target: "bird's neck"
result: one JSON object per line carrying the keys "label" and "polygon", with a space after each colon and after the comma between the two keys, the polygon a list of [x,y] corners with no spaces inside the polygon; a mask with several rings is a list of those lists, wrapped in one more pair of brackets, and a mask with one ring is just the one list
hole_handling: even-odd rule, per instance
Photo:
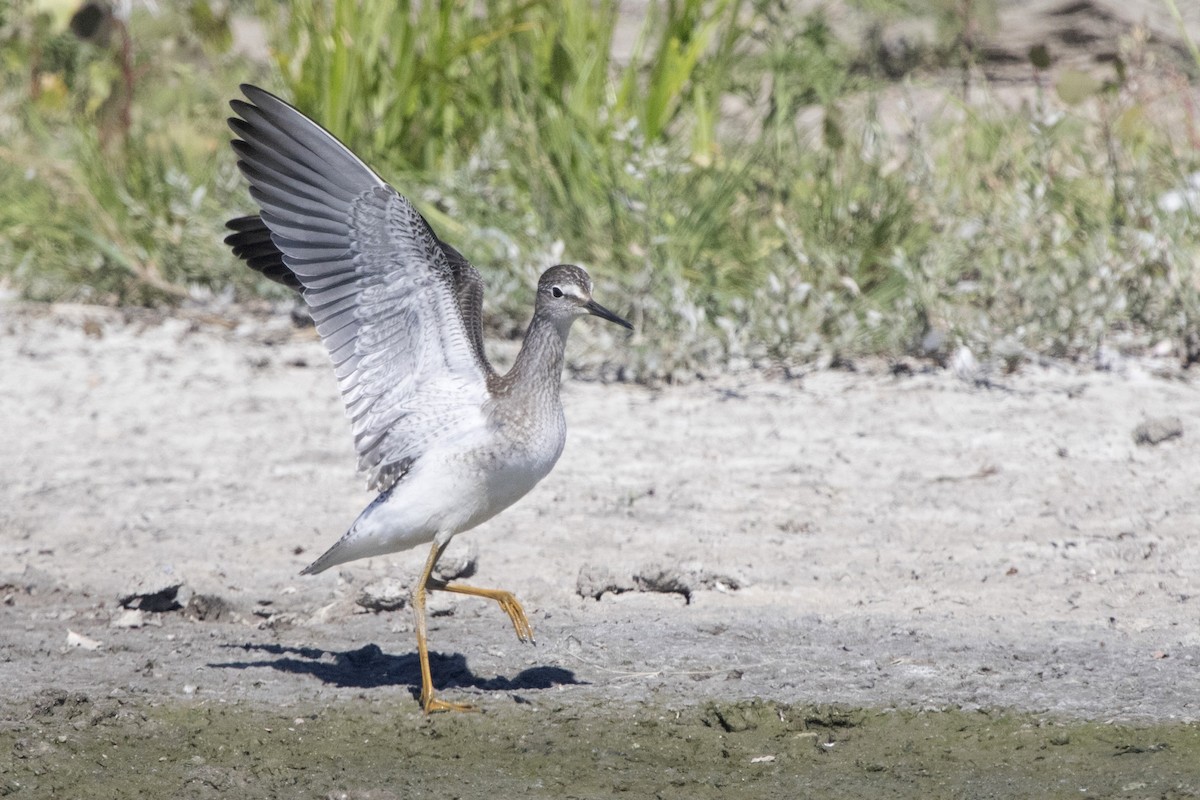
{"label": "bird's neck", "polygon": [[545,317],[535,314],[525,335],[521,349],[510,371],[504,376],[503,381],[509,393],[533,393],[540,394],[548,391],[551,398],[557,398],[564,361],[566,341],[570,323],[561,327]]}

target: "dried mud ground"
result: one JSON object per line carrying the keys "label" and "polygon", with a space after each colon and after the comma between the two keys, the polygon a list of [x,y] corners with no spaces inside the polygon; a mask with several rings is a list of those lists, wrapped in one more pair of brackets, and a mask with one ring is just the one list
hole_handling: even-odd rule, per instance
{"label": "dried mud ground", "polygon": [[[338,537],[366,501],[333,380],[318,342],[283,316],[240,321],[8,303],[0,308],[0,795],[19,797],[600,797],[622,792],[631,797],[1191,797],[1200,795],[1200,459],[1200,396],[1193,377],[1165,360],[1106,358],[1106,368],[1034,364],[983,387],[946,371],[816,371],[789,381],[751,373],[661,389],[566,380],[569,444],[556,470],[525,501],[452,545],[447,562],[475,561],[472,583],[517,591],[539,636],[536,647],[520,646],[499,609],[476,599],[434,595],[433,672],[445,698],[476,703],[480,713],[423,718],[413,698],[419,684],[409,610],[370,612],[419,569],[423,551],[363,561],[308,579],[296,573]],[[593,329],[570,343],[576,357],[632,344]],[[1180,436],[1138,445],[1135,429],[1144,424]]]}

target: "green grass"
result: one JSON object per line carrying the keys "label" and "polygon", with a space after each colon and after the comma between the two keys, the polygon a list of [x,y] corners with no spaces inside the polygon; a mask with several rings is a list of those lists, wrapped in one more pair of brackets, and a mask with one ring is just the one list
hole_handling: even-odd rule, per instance
{"label": "green grass", "polygon": [[[264,82],[329,127],[415,201],[437,229],[478,263],[490,285],[488,309],[499,330],[516,335],[528,311],[529,285],[541,269],[563,259],[588,266],[607,302],[632,318],[640,332],[628,346],[598,348],[606,369],[630,377],[679,377],[725,364],[794,365],[822,358],[944,356],[961,344],[1011,364],[1036,355],[1086,359],[1102,346],[1139,350],[1166,341],[1182,360],[1200,357],[1200,227],[1195,206],[1164,211],[1157,198],[1183,188],[1200,166],[1195,119],[1158,121],[1163,105],[1194,103],[1196,84],[1164,81],[1134,51],[1109,83],[1063,79],[1062,102],[1048,86],[1046,94],[1016,109],[993,100],[977,81],[969,105],[954,99],[967,39],[945,57],[947,72],[909,78],[908,88],[880,82],[867,52],[837,38],[820,13],[802,16],[771,0],[682,0],[652,4],[627,58],[613,58],[619,6],[611,0],[491,0],[485,3],[295,0],[284,14],[273,4],[234,6],[263,14],[272,36],[276,72],[229,54],[227,19],[199,0],[186,13],[136,14],[130,22],[136,76],[153,70],[157,79],[136,85],[129,128],[116,124],[122,63],[112,49],[78,43],[24,0],[0,16],[0,124],[5,135],[0,168],[0,275],[29,298],[173,304],[200,288],[248,297],[270,290],[234,262],[220,243],[223,219],[251,208],[225,145],[225,102],[241,80]],[[941,75],[950,88],[936,100],[945,113],[902,118],[893,101]]]}

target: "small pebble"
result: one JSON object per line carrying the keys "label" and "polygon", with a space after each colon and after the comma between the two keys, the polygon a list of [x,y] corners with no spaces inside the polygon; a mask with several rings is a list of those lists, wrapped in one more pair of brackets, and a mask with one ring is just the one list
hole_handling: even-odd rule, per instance
{"label": "small pebble", "polygon": [[1152,446],[1171,439],[1181,437],[1184,433],[1181,419],[1177,417],[1159,417],[1146,420],[1138,425],[1133,432],[1133,438],[1136,444],[1144,446]]}
{"label": "small pebble", "polygon": [[355,600],[358,605],[366,609],[377,612],[398,610],[406,606],[411,596],[408,587],[395,578],[384,578],[367,583],[359,592]]}
{"label": "small pebble", "polygon": [[120,628],[134,629],[142,627],[145,623],[145,613],[139,609],[126,609],[121,615],[110,622],[111,627]]}
{"label": "small pebble", "polygon": [[78,633],[74,631],[68,630],[67,639],[67,646],[92,651],[96,650],[103,646],[102,642]]}

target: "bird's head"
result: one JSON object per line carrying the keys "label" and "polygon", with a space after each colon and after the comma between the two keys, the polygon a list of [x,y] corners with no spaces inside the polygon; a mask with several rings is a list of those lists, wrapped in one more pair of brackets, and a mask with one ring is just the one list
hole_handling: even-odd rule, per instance
{"label": "bird's head", "polygon": [[592,282],[587,272],[578,266],[565,264],[552,267],[543,273],[539,281],[536,303],[538,311],[547,315],[565,330],[575,318],[587,315],[594,315],[632,330],[633,326],[627,321],[602,306],[592,299]]}

